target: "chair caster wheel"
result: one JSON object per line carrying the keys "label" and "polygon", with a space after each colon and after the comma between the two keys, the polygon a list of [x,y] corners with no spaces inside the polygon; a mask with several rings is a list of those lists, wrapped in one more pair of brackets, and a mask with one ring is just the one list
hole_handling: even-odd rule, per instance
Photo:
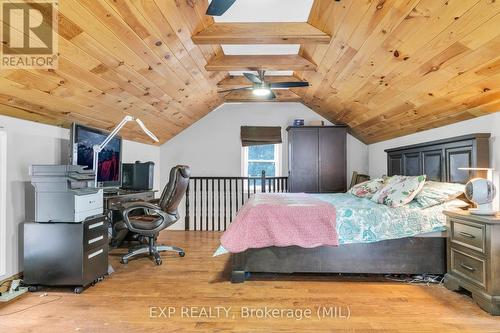
{"label": "chair caster wheel", "polygon": [[185,252],[179,252],[179,256],[182,257],[186,256],[185,255]]}
{"label": "chair caster wheel", "polygon": [[82,287],[75,287],[73,290],[74,293],[77,294],[81,294],[83,292],[84,288]]}
{"label": "chair caster wheel", "polygon": [[155,259],[156,266],[157,265],[159,266],[162,265],[162,259]]}
{"label": "chair caster wheel", "polygon": [[128,264],[128,259],[122,259],[119,261],[123,264]]}

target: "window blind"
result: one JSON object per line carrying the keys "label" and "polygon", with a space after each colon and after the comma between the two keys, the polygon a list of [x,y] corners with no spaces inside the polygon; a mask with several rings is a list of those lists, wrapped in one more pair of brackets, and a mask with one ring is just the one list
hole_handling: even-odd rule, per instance
{"label": "window blind", "polygon": [[281,126],[241,126],[241,138],[242,146],[251,146],[260,145],[275,144],[282,143],[281,130]]}

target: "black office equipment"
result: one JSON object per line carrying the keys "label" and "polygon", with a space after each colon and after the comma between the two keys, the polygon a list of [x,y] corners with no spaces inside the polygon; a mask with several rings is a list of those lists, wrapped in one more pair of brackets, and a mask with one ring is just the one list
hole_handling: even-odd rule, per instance
{"label": "black office equipment", "polygon": [[75,293],[80,293],[88,286],[96,282],[106,275],[108,270],[108,224],[103,215],[78,223],[40,223],[32,222],[24,223],[24,275],[23,282],[31,286],[30,290],[36,290],[40,286],[73,286]]}
{"label": "black office equipment", "polygon": [[[88,169],[93,169],[93,146],[101,144],[105,140],[109,133],[105,131],[77,124],[73,124],[71,128],[71,164],[84,166]],[[119,187],[121,182],[121,168],[122,146],[122,140],[119,136],[115,136],[99,154],[98,163],[98,171],[97,180],[100,187]]]}
{"label": "black office equipment", "polygon": [[154,162],[146,162],[142,163],[138,161],[134,163],[124,163],[122,167],[122,188],[124,189],[141,191],[146,190],[150,190],[153,188],[154,174]]}

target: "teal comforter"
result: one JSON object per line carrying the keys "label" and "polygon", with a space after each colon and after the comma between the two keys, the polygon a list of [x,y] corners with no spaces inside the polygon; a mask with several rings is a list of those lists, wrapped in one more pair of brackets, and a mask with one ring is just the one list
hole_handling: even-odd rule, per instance
{"label": "teal comforter", "polygon": [[336,207],[337,214],[336,216],[337,230],[339,237],[339,244],[360,243],[365,243],[374,242],[391,239],[395,239],[413,236],[419,234],[446,230],[446,225],[445,216],[441,213],[446,207],[439,205],[423,209],[413,202],[407,205],[396,208],[391,208],[385,205],[378,204],[368,199],[362,198],[346,193],[339,193],[337,194],[314,194],[317,198],[332,204]]}
{"label": "teal comforter", "polygon": [[[378,204],[368,199],[360,198],[348,193],[339,193],[335,194],[313,194],[314,196],[335,206],[336,208],[336,227],[339,238],[339,244],[362,243],[369,243],[392,239],[404,238],[426,233],[443,231],[446,230],[446,220],[442,211],[454,207],[452,202],[422,209],[416,202],[412,202],[407,205],[396,208],[392,208],[382,204]],[[228,252],[221,245],[213,255],[217,256]]]}

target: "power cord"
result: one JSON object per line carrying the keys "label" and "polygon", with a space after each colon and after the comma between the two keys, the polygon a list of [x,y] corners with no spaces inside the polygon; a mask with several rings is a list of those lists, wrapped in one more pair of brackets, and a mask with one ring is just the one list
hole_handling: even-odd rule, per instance
{"label": "power cord", "polygon": [[[55,296],[54,298],[48,301],[38,303],[19,310],[14,311],[9,313],[1,314],[0,312],[0,317],[7,316],[19,313],[38,306],[48,304],[56,301],[61,299],[63,297],[61,296]],[[45,293],[39,296],[40,298],[48,296],[47,293]]]}
{"label": "power cord", "polygon": [[444,276],[442,275],[423,274],[419,275],[411,276],[407,278],[398,278],[391,275],[385,275],[385,278],[392,281],[401,282],[405,282],[409,284],[427,284],[425,285],[429,286],[432,284],[442,284],[444,280]]}

